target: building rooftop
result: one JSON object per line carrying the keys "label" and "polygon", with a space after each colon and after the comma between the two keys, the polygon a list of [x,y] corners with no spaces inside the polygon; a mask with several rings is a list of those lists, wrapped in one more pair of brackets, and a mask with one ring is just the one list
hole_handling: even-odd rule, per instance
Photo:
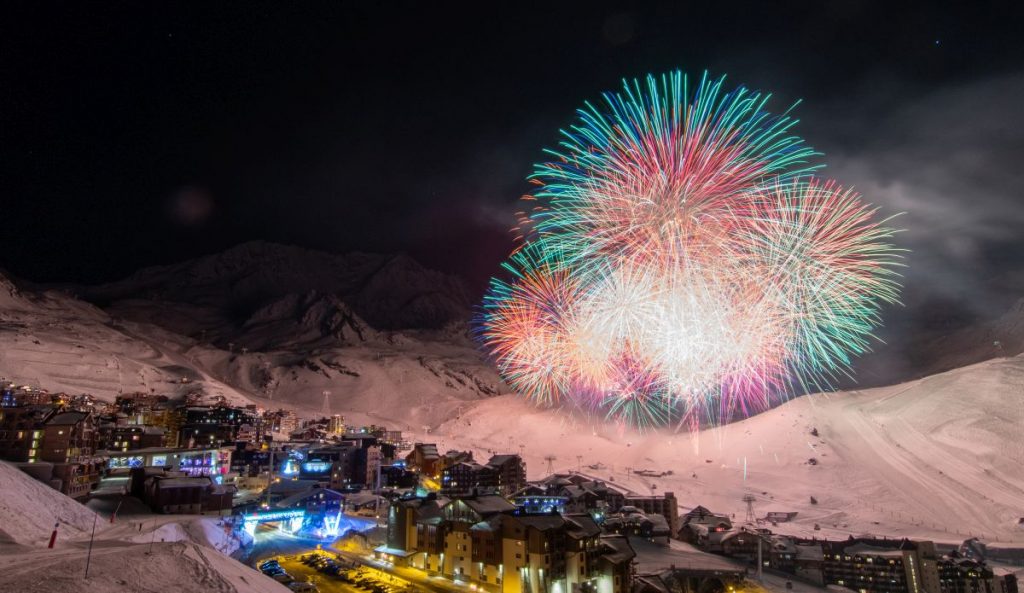
{"label": "building rooftop", "polygon": [[290,495],[276,502],[275,506],[281,508],[289,508],[295,506],[299,503],[313,496],[317,496],[323,494],[334,497],[341,498],[345,495],[332,489],[318,488],[310,488]]}
{"label": "building rooftop", "polygon": [[86,412],[78,412],[72,411],[70,412],[63,412],[56,415],[49,419],[46,423],[48,425],[76,425],[90,415]]}
{"label": "building rooftop", "polygon": [[491,466],[496,467],[503,465],[508,462],[513,460],[518,459],[519,455],[509,454],[499,454],[491,457],[487,464],[487,465]]}
{"label": "building rooftop", "polygon": [[515,505],[498,495],[481,495],[474,497],[462,499],[465,504],[478,514],[483,515],[506,512],[515,510]]}
{"label": "building rooftop", "polygon": [[470,531],[484,531],[493,532],[498,530],[505,516],[506,515],[498,514],[477,523],[470,527]]}
{"label": "building rooftop", "polygon": [[561,528],[565,525],[566,521],[561,515],[553,514],[548,515],[523,515],[515,516],[515,519],[524,525],[542,531]]}
{"label": "building rooftop", "polygon": [[894,558],[901,558],[903,555],[903,551],[897,548],[887,548],[875,546],[863,543],[858,543],[844,548],[844,552],[851,555],[874,556]]}
{"label": "building rooftop", "polygon": [[601,534],[601,528],[589,514],[573,514],[564,516],[568,527],[568,535],[575,539],[581,539],[587,537],[592,537]]}
{"label": "building rooftop", "polygon": [[733,572],[743,570],[742,564],[717,555],[706,553],[688,544],[675,540],[671,540],[668,545],[658,544],[639,537],[629,537],[629,542],[636,554],[637,570],[639,574],[657,574],[669,569],[674,566],[680,569],[692,568],[706,570],[717,570]]}
{"label": "building rooftop", "polygon": [[627,538],[623,536],[611,535],[606,535],[601,538],[602,545],[607,551],[602,557],[614,564],[620,564],[628,562],[638,555]]}

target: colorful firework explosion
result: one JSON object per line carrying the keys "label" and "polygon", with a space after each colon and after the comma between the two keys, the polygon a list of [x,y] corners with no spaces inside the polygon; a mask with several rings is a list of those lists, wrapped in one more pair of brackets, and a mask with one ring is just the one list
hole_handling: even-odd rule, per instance
{"label": "colorful firework explosion", "polygon": [[889,242],[894,233],[856,193],[815,177],[814,152],[790,131],[796,120],[766,111],[768,96],[741,88],[724,93],[723,80],[703,77],[692,90],[684,74],[678,72],[625,83],[622,92],[606,94],[600,106],[587,103],[548,162],[537,165],[531,179],[540,189],[524,199],[535,204],[518,229],[523,242],[504,265],[508,279],[492,279],[477,332],[509,385],[542,405],[568,403],[606,414],[611,419],[642,427],[676,423],[692,427],[758,412],[796,389],[825,389],[840,374],[847,373],[853,357],[868,350],[881,305],[898,301],[898,251]]}

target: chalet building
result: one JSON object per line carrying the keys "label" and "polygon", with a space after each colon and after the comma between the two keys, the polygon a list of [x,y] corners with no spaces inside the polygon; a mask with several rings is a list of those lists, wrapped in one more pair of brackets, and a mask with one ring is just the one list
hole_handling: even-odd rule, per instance
{"label": "chalet building", "polygon": [[798,512],[780,511],[770,511],[765,515],[765,520],[773,524],[792,521],[798,514]]}
{"label": "chalet building", "polygon": [[[592,511],[601,512],[615,511],[625,505],[625,492],[613,487],[602,481],[592,480],[576,474],[553,474],[535,486],[544,490],[540,493],[550,496],[564,497],[566,501],[566,511],[573,513],[588,512]],[[536,494],[536,490],[530,490]]]}
{"label": "chalet building", "polygon": [[983,561],[955,556],[938,556],[933,542],[868,538],[852,538],[840,541],[818,540],[803,540],[781,536],[773,536],[769,564],[774,569],[793,574],[822,585],[836,585],[865,593],[1009,593],[1018,587],[1014,575],[997,575]]}
{"label": "chalet building", "polygon": [[438,452],[436,444],[430,443],[416,443],[411,451],[406,457],[407,467],[424,475],[431,477],[435,477],[439,475],[440,469],[439,464],[440,456]]}
{"label": "chalet building", "polygon": [[635,507],[649,515],[655,514],[660,515],[665,518],[671,533],[676,534],[680,527],[680,523],[678,511],[678,502],[673,492],[666,492],[661,496],[643,496],[627,495],[622,504]]}
{"label": "chalet building", "polygon": [[997,576],[992,569],[983,562],[974,559],[964,558],[941,558],[938,564],[940,589],[942,593],[1009,593],[1006,588],[1016,589],[1016,579],[1012,578],[1012,586],[1002,575]]}
{"label": "chalet building", "polygon": [[676,534],[679,539],[706,550],[709,546],[712,538],[711,534],[725,532],[732,529],[732,520],[726,515],[714,513],[702,506],[697,506],[679,518],[680,527]]}
{"label": "chalet building", "polygon": [[98,438],[99,448],[114,451],[127,451],[155,447],[165,447],[164,429],[156,426],[144,426],[134,425],[120,426],[107,424],[98,427]]}
{"label": "chalet building", "polygon": [[116,396],[114,403],[114,408],[120,413],[130,418],[132,424],[147,424],[143,421],[145,415],[150,413],[159,408],[165,408],[169,406],[169,397],[162,395],[140,392],[138,393],[124,394]]}
{"label": "chalet building", "polygon": [[330,487],[339,490],[357,488],[376,483],[378,470],[383,464],[386,453],[384,446],[377,444],[375,437],[351,440],[345,439],[329,446],[312,449],[306,454],[306,459],[297,465],[299,478],[320,480]]}
{"label": "chalet building", "polygon": [[510,496],[515,492],[523,488],[526,484],[526,470],[525,463],[519,455],[511,454],[493,455],[486,465],[489,469],[488,474],[491,481],[488,485],[496,488],[497,492],[503,496]]}
{"label": "chalet building", "polygon": [[70,411],[58,413],[48,418],[44,423],[42,445],[39,460],[55,463],[65,463],[83,461],[88,461],[94,454],[97,436],[94,426],[93,415],[89,412]]}
{"label": "chalet building", "polygon": [[43,429],[45,422],[51,417],[58,413],[55,407],[48,405],[13,405],[0,407],[0,458],[12,462],[34,462],[38,460],[42,449]]}
{"label": "chalet building", "polygon": [[516,493],[514,499],[514,503],[520,512],[526,514],[535,514],[556,513],[563,514],[567,512],[568,498],[563,496],[546,495],[544,489],[534,486],[529,486]]}
{"label": "chalet building", "polygon": [[[449,499],[431,493],[424,497],[401,498],[393,501],[388,510],[388,519],[385,550],[397,563],[414,565],[419,568],[427,569],[426,558],[432,555],[440,555],[444,550],[444,529],[441,509],[448,504]],[[412,558],[418,554],[422,556],[418,559]]]}
{"label": "chalet building", "polygon": [[[474,564],[472,542],[470,531],[473,526],[491,520],[500,514],[514,511],[514,506],[502,497],[491,494],[459,498],[455,498],[442,508],[442,516],[444,527],[444,550],[442,556],[437,559],[440,566],[440,572],[457,580],[481,580],[481,574],[486,577],[486,572],[481,573],[480,567]],[[490,582],[494,583],[498,577],[496,563],[490,572]]]}
{"label": "chalet building", "polygon": [[217,484],[207,476],[190,477],[186,475],[158,474],[146,476],[142,491],[142,501],[152,508],[153,512],[169,514],[200,514],[211,513],[222,514],[232,510],[233,487]]}
{"label": "chalet building", "polygon": [[667,544],[672,533],[665,518],[659,514],[645,514],[635,507],[625,506],[615,513],[609,514],[604,518],[603,528],[607,532],[632,537],[641,537],[653,541],[657,540]]}
{"label": "chalet building", "polygon": [[415,473],[407,470],[404,466],[392,465],[383,465],[381,468],[381,486],[384,488],[412,488],[417,484],[418,480]]}
{"label": "chalet building", "polygon": [[824,559],[824,552],[821,545],[818,542],[796,541],[792,548],[793,558],[792,562],[793,568],[793,574],[806,580],[817,583],[824,583],[823,565]]}
{"label": "chalet building", "polygon": [[484,475],[486,471],[486,467],[473,461],[459,461],[441,470],[441,492],[447,495],[467,494],[481,490],[483,482],[487,481]]}
{"label": "chalet building", "polygon": [[603,536],[601,529],[589,514],[518,514],[515,508],[502,497],[493,494],[450,499],[434,496],[396,500],[389,511],[387,544],[376,551],[394,562],[406,564],[448,577],[493,593],[571,593],[575,591],[598,593],[628,593],[630,586],[630,567],[634,554],[626,537],[615,535]]}
{"label": "chalet building", "polygon": [[824,585],[835,584],[859,591],[874,593],[930,593],[940,591],[938,567],[938,559],[933,542],[914,542],[907,540],[853,539],[836,542],[822,541],[823,560],[822,569]]}
{"label": "chalet building", "polygon": [[252,424],[256,422],[254,415],[245,409],[219,406],[191,406],[184,409],[184,420],[179,430],[179,437],[178,442],[185,446],[217,446],[236,443],[239,428],[244,424]]}
{"label": "chalet building", "polygon": [[759,550],[763,559],[767,559],[770,554],[770,535],[748,527],[741,527],[740,529],[727,531],[719,541],[720,551],[725,555],[745,559],[756,562]]}
{"label": "chalet building", "polygon": [[468,494],[475,492],[497,493],[503,496],[509,496],[525,487],[526,483],[525,465],[519,455],[494,455],[487,463],[482,465],[471,460],[464,460],[445,467],[441,473],[441,491],[447,495]]}
{"label": "chalet building", "polygon": [[54,405],[19,405],[0,408],[0,458],[18,464],[21,469],[35,478],[72,498],[81,499],[87,497],[99,482],[100,462],[94,455],[97,437],[92,412],[67,411],[62,412]]}
{"label": "chalet building", "polygon": [[437,467],[437,475],[442,475],[445,469],[462,462],[473,462],[474,458],[471,451],[450,450],[439,457]]}
{"label": "chalet building", "polygon": [[185,409],[176,407],[168,403],[159,403],[142,411],[133,423],[136,424],[157,427],[164,431],[164,446],[173,448],[184,446],[180,438],[186,418]]}

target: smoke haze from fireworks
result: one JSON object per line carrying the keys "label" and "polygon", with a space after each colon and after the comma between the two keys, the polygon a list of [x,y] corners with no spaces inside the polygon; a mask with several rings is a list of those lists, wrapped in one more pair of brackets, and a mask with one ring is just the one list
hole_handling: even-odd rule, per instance
{"label": "smoke haze from fireworks", "polygon": [[537,165],[530,179],[537,187],[519,224],[520,245],[504,265],[505,277],[491,280],[477,328],[479,339],[511,386],[540,405],[574,404],[606,415],[609,419],[641,427],[674,423],[692,428],[762,411],[797,390],[826,389],[838,375],[848,373],[852,358],[869,350],[882,304],[898,302],[898,250],[890,242],[894,232],[856,192],[817,177],[817,154],[791,131],[796,119],[766,111],[769,96],[740,87],[725,93],[724,78],[701,77],[693,89],[684,73],[624,82],[621,92],[604,94],[604,103],[582,107],[549,161]]}

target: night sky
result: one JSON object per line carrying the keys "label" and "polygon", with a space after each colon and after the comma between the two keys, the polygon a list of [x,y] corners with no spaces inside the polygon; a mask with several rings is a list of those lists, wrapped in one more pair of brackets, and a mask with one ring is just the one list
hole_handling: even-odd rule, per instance
{"label": "night sky", "polygon": [[903,211],[901,246],[909,249],[906,300],[916,314],[947,316],[994,313],[1024,293],[1024,117],[1024,46],[1020,39],[1021,12],[973,3],[892,8],[890,2],[750,3],[546,3],[442,9],[432,2],[330,3],[65,3],[23,2],[2,7],[0,46],[0,193],[3,240],[0,268],[33,281],[101,282],[123,277],[141,266],[178,261],[259,239],[337,251],[407,252],[424,263],[481,284],[511,247],[508,230],[531,168],[580,104],[632,77],[674,69],[728,75],[730,82],[772,92],[779,111],[801,97],[799,134],[826,155],[827,174],[858,189],[888,215]]}

